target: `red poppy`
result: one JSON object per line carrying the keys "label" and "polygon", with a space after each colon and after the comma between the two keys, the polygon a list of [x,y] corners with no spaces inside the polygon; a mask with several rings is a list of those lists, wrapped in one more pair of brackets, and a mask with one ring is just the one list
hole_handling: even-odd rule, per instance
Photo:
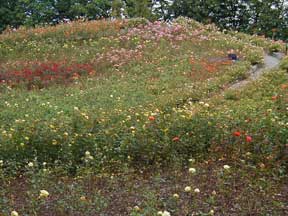
{"label": "red poppy", "polygon": [[180,138],[177,136],[173,138],[172,141],[176,142],[180,141]]}
{"label": "red poppy", "polygon": [[232,134],[237,137],[238,137],[242,134],[238,131],[237,131]]}
{"label": "red poppy", "polygon": [[250,136],[246,136],[246,142],[252,142],[252,137]]}
{"label": "red poppy", "polygon": [[147,118],[151,121],[154,121],[155,119],[155,117],[153,116],[149,116],[149,118]]}

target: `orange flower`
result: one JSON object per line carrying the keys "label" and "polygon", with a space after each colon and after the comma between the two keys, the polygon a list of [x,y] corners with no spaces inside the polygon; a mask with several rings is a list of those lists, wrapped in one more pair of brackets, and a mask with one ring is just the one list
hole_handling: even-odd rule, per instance
{"label": "orange flower", "polygon": [[147,118],[151,121],[154,121],[156,118],[153,116],[149,116],[149,118]]}
{"label": "orange flower", "polygon": [[241,134],[241,132],[237,131],[233,133],[234,136],[239,137]]}
{"label": "orange flower", "polygon": [[283,90],[288,88],[288,84],[282,84],[281,87]]}

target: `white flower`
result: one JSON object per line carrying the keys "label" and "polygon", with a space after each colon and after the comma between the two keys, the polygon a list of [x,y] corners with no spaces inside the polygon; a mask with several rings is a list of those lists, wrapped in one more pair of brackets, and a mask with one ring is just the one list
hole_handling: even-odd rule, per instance
{"label": "white flower", "polygon": [[189,168],[189,173],[193,174],[196,173],[196,169],[194,168]]}
{"label": "white flower", "polygon": [[86,157],[88,157],[92,154],[88,151],[86,151],[85,154]]}
{"label": "white flower", "polygon": [[213,209],[209,211],[210,216],[211,215],[215,215],[213,214],[215,213]]}
{"label": "white flower", "polygon": [[0,167],[3,166],[3,162],[4,164],[3,160],[0,160]]}
{"label": "white flower", "polygon": [[179,196],[176,192],[174,195],[173,193],[173,198],[178,199],[179,199]]}
{"label": "white flower", "polygon": [[171,215],[168,211],[164,211],[162,215],[163,216],[171,216]]}
{"label": "white flower", "polygon": [[200,105],[204,105],[204,102],[202,101],[199,102]]}
{"label": "white flower", "polygon": [[16,211],[12,211],[11,214],[11,216],[19,216],[18,212]]}
{"label": "white flower", "polygon": [[79,108],[78,107],[74,107],[75,112],[76,111],[79,111]]}
{"label": "white flower", "polygon": [[141,210],[140,209],[138,206],[134,206],[134,210],[137,211]]}
{"label": "white flower", "polygon": [[49,196],[49,192],[45,190],[40,190],[40,193],[39,198],[47,198]]}
{"label": "white flower", "polygon": [[197,188],[193,191],[196,193],[200,193],[200,189],[198,188]]}
{"label": "white flower", "polygon": [[170,212],[166,211],[161,212],[163,211],[159,211],[158,210],[157,215],[162,216],[171,216]]}
{"label": "white flower", "polygon": [[212,193],[213,197],[214,196],[217,194],[215,190],[213,190]]}
{"label": "white flower", "polygon": [[229,165],[225,165],[222,167],[226,170],[229,170],[230,168],[230,166]]}
{"label": "white flower", "polygon": [[210,105],[207,103],[205,103],[204,106],[208,108]]}
{"label": "white flower", "polygon": [[190,192],[191,191],[191,187],[190,186],[186,186],[184,190],[186,191],[184,192]]}
{"label": "white flower", "polygon": [[190,159],[189,160],[190,163],[194,163],[195,161],[196,160],[192,158]]}
{"label": "white flower", "polygon": [[33,167],[34,166],[33,162],[29,162],[28,165],[29,167]]}

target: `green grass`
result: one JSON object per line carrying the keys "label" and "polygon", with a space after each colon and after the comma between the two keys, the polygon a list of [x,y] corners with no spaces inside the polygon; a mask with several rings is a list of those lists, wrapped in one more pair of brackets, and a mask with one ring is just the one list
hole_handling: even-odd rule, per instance
{"label": "green grass", "polygon": [[[24,30],[0,37],[1,74],[29,70],[42,63],[58,63],[66,67],[72,62],[79,64],[89,64],[96,72],[90,75],[79,72],[79,76],[39,83],[39,79],[26,74],[20,82],[6,80],[0,87],[0,214],[9,215],[14,209],[21,215],[157,215],[157,211],[168,211],[173,215],[212,215],[213,211],[218,215],[263,215],[286,215],[285,196],[287,173],[287,89],[288,82],[287,73],[282,69],[272,71],[260,79],[239,90],[226,90],[233,82],[246,78],[251,65],[262,62],[264,50],[273,42],[266,40],[248,36],[234,33],[224,34],[212,26],[203,26],[191,20],[180,18],[172,27],[155,24],[140,25],[145,20],[115,21],[111,26],[104,22],[78,23],[43,29]],[[229,49],[235,49],[241,60],[233,64],[224,60]],[[39,197],[40,190],[47,190],[50,194],[46,199]],[[192,175],[186,170],[191,166],[198,171]],[[192,186],[192,193],[184,193],[185,186]],[[193,192],[195,188],[201,189],[199,195]],[[225,164],[230,166],[229,171],[222,168]],[[179,195],[179,199],[172,198],[175,193]],[[192,157],[196,162],[188,162]],[[234,136],[236,131],[241,136]],[[43,71],[50,74],[54,71]]]}

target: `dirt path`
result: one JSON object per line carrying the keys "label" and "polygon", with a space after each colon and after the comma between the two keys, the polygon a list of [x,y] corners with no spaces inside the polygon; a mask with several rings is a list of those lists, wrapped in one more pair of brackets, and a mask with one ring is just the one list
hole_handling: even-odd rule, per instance
{"label": "dirt path", "polygon": [[253,66],[249,73],[249,77],[246,79],[238,82],[230,86],[229,89],[238,89],[243,87],[252,81],[259,79],[260,76],[264,73],[279,66],[280,60],[283,56],[283,54],[279,53],[278,53],[273,56],[271,55],[265,54],[264,59],[264,65],[261,67],[257,66]]}

